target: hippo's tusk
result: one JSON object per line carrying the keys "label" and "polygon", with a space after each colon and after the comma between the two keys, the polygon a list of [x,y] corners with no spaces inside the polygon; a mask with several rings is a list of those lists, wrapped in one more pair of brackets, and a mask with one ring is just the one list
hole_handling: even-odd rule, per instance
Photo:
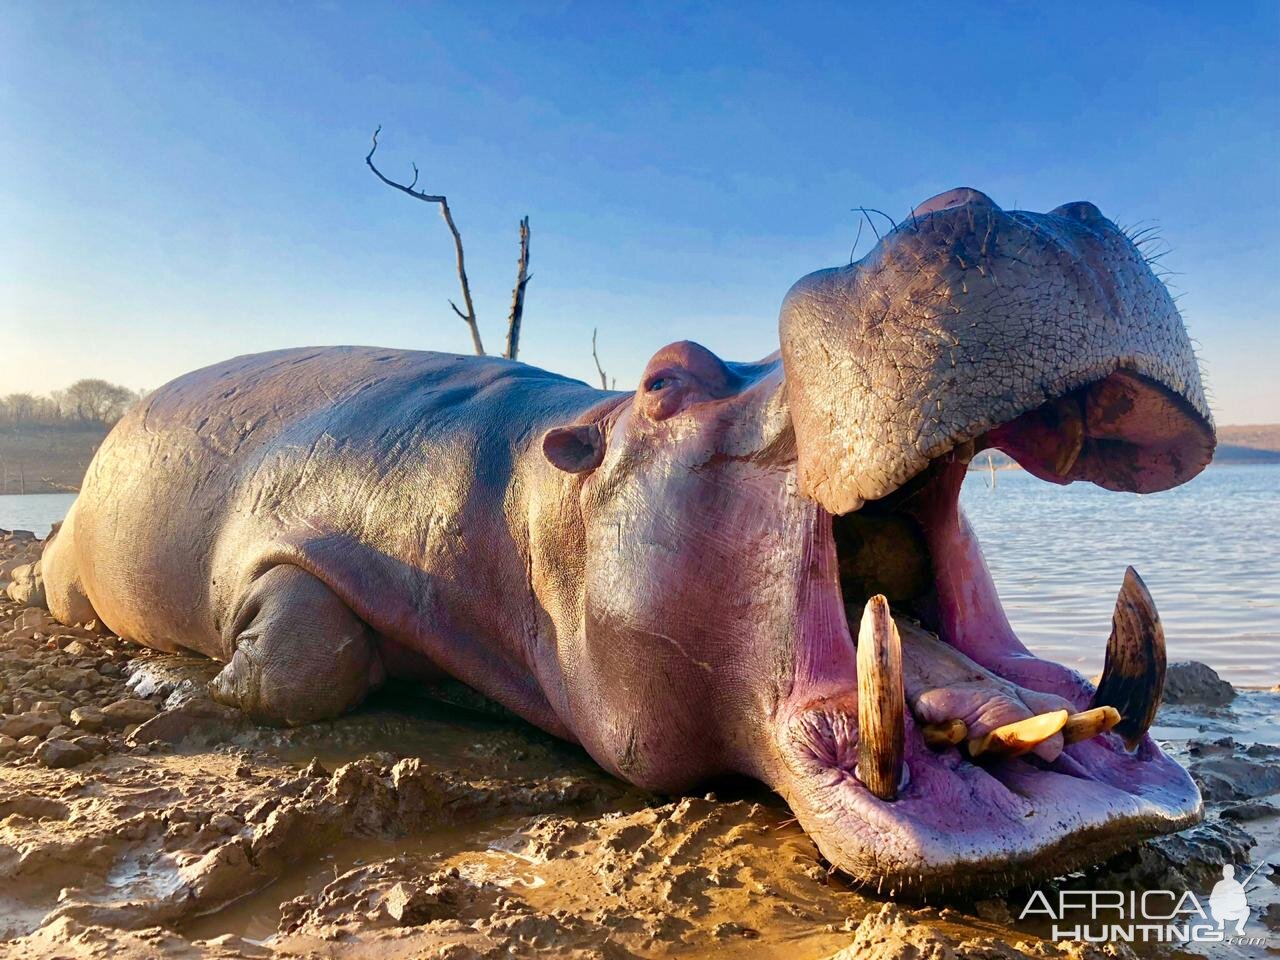
{"label": "hippo's tusk", "polygon": [[857,775],[868,790],[883,800],[894,800],[903,778],[905,741],[905,703],[901,640],[891,615],[888,600],[882,595],[875,595],[865,605],[859,630],[857,652],[859,738]]}
{"label": "hippo's tusk", "polygon": [[1062,730],[1069,718],[1069,712],[1064,709],[1038,715],[999,727],[980,737],[969,739],[969,755],[974,758],[985,754],[996,757],[1016,757],[1029,751],[1037,745]]}
{"label": "hippo's tusk", "polygon": [[1071,715],[1062,730],[1064,742],[1070,744],[1091,738],[1111,729],[1121,721],[1121,714],[1113,706],[1101,706],[1077,713]]}
{"label": "hippo's tusk", "polygon": [[1058,424],[1061,440],[1053,468],[1055,473],[1062,478],[1067,479],[1083,450],[1086,434],[1083,413],[1078,403],[1070,397],[1059,401],[1055,406],[1058,416]]}
{"label": "hippo's tusk", "polygon": [[963,720],[957,718],[940,723],[925,724],[920,728],[924,741],[929,748],[936,750],[943,750],[958,744],[967,738],[968,732],[967,726]]}
{"label": "hippo's tusk", "polygon": [[1132,750],[1151,725],[1162,699],[1166,667],[1165,639],[1159,616],[1148,589],[1132,566],[1126,569],[1122,587],[1117,598],[1103,672],[1090,707],[1114,707],[1122,717],[1114,727]]}

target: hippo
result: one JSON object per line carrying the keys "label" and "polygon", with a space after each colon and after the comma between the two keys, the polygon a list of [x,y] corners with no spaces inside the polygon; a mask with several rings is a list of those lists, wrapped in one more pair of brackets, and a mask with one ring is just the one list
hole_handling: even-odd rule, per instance
{"label": "hippo", "polygon": [[982,192],[960,187],[920,204],[860,261],[802,277],[781,302],[778,352],[758,362],[728,362],[688,340],[658,349],[633,392],[608,391],[507,359],[351,346],[293,349],[240,357],[182,376],[142,400],[112,431],[93,460],[77,500],[41,559],[49,609],[63,623],[99,620],[121,636],[163,651],[194,651],[222,662],[211,695],[263,721],[299,725],[349,711],[389,678],[458,682],[551,734],[580,745],[604,770],[648,790],[679,793],[719,776],[755,777],[781,795],[829,863],[873,890],[906,897],[974,895],[1061,874],[1201,819],[1201,799],[1191,779],[1147,734],[1164,686],[1165,648],[1158,612],[1136,571],[1124,571],[1099,682],[1031,653],[1011,629],[957,494],[975,452],[998,448],[1042,481],[1150,493],[1188,481],[1210,462],[1216,437],[1191,343],[1172,298],[1130,238],[1088,201],[1040,213],[1004,210]]}

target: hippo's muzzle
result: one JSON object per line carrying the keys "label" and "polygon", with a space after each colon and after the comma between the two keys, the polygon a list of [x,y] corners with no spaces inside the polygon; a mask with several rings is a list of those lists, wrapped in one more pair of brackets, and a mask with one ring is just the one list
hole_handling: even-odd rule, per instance
{"label": "hippo's muzzle", "polygon": [[1097,687],[1070,669],[1032,655],[1013,634],[957,496],[975,451],[999,447],[1037,477],[1058,484],[1085,479],[1110,489],[1152,493],[1198,474],[1213,454],[1214,432],[1186,333],[1167,293],[1125,235],[1089,204],[1071,204],[1047,215],[1006,213],[978,192],[959,189],[927,203],[860,264],[812,275],[795,286],[782,311],[782,344],[802,492],[820,505],[813,515],[794,669],[772,725],[779,765],[770,778],[832,863],[883,892],[970,892],[1070,871],[1152,835],[1186,828],[1201,818],[1201,800],[1189,776],[1146,735],[1162,696],[1165,639],[1155,607],[1136,571],[1124,570],[1102,677]]}

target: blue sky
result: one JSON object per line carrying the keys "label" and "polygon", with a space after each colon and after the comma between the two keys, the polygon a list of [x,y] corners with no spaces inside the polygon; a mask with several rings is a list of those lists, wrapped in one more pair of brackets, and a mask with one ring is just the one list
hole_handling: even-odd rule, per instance
{"label": "blue sky", "polygon": [[6,3],[0,30],[0,333],[5,355],[3,391],[53,389],[92,374],[143,388],[233,354],[293,345],[349,342],[469,352],[468,333],[446,304],[457,292],[449,235],[434,210],[386,189],[362,165],[373,127],[382,123],[381,165],[398,176],[416,159],[427,188],[448,193],[465,241],[486,346],[500,351],[514,270],[518,217],[532,218],[532,266],[521,360],[591,380],[590,331],[599,326],[602,360],[621,385],[633,385],[650,353],[672,339],[693,338],[731,359],[753,359],[775,350],[777,306],[790,284],[808,271],[848,260],[862,204],[900,215],[921,200],[958,184],[979,187],[1004,206],[1041,210],[1086,197],[1119,223],[1158,223],[1221,423],[1280,421],[1280,4],[1064,3],[771,5],[469,4],[76,4]]}

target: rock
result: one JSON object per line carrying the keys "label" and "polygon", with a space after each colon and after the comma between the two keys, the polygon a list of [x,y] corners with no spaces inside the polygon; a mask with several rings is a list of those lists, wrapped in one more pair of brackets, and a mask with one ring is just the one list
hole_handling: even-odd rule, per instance
{"label": "rock", "polygon": [[29,754],[41,743],[41,738],[34,735],[29,735],[18,738],[17,742],[18,753]]}
{"label": "rock", "polygon": [[1280,903],[1270,903],[1261,911],[1258,918],[1268,929],[1280,931]]}
{"label": "rock", "polygon": [[312,779],[329,779],[330,773],[320,762],[315,756],[302,771],[302,776]]}
{"label": "rock", "polygon": [[219,812],[210,818],[209,825],[220,833],[227,834],[236,833],[241,829],[242,825],[238,820],[224,812]]}
{"label": "rock", "polygon": [[103,682],[100,675],[95,669],[86,669],[75,667],[61,667],[51,666],[46,668],[46,680],[49,685],[65,693],[70,693],[93,688]]}
{"label": "rock", "polygon": [[240,897],[257,882],[261,882],[261,876],[248,856],[247,843],[238,837],[215,847],[195,863],[182,868],[180,872],[186,882],[190,884],[193,898],[210,908]]}
{"label": "rock", "polygon": [[38,761],[44,766],[57,769],[73,767],[88,760],[91,756],[90,752],[80,745],[60,739],[51,739],[43,742],[35,750],[35,755]]}
{"label": "rock", "polygon": [[1206,800],[1212,802],[1252,800],[1280,792],[1280,762],[1248,755],[1248,750],[1242,756],[1233,743],[1231,748],[1191,761],[1190,771]]}
{"label": "rock", "polygon": [[450,916],[454,911],[455,896],[453,890],[442,884],[433,884],[425,889],[411,883],[397,882],[385,895],[382,902],[383,909],[400,926],[419,925]]}
{"label": "rock", "polygon": [[147,701],[135,698],[126,698],[114,702],[103,708],[102,712],[107,723],[114,727],[125,728],[134,724],[140,724],[156,716],[157,710],[155,706]]}
{"label": "rock", "polygon": [[129,738],[135,743],[159,742],[176,743],[188,740],[197,740],[206,744],[226,741],[246,727],[248,722],[240,711],[207,699],[192,699],[154,716],[139,726]]}
{"label": "rock", "polygon": [[7,717],[0,721],[0,734],[8,736],[21,740],[29,736],[34,736],[42,739],[55,727],[61,723],[61,716],[56,713],[28,711],[17,715]]}
{"label": "rock", "polygon": [[7,589],[9,598],[19,603],[34,607],[46,607],[46,600],[43,580],[38,562],[33,564],[26,564],[13,569],[10,574],[11,581]]}
{"label": "rock", "polygon": [[1211,706],[1222,706],[1232,701],[1236,695],[1234,688],[1227,682],[1221,679],[1213,669],[1204,663],[1193,661],[1181,661],[1167,664],[1163,701],[1168,704],[1193,704]]}
{"label": "rock", "polygon": [[101,728],[106,722],[106,716],[102,710],[92,705],[86,705],[73,709],[70,715],[71,723],[80,730],[95,731]]}
{"label": "rock", "polygon": [[1252,836],[1230,821],[1209,820],[1189,830],[1151,840],[1088,871],[1083,879],[1065,884],[1067,888],[1100,889],[1210,889],[1220,879],[1222,865],[1245,863],[1249,858],[1249,851],[1257,843]]}
{"label": "rock", "polygon": [[74,738],[71,742],[83,748],[93,754],[98,754],[106,752],[109,747],[109,743],[105,737],[94,735],[82,735]]}
{"label": "rock", "polygon": [[42,629],[45,623],[45,619],[40,610],[33,608],[28,608],[20,611],[14,619],[8,633],[9,639],[31,639],[36,633]]}
{"label": "rock", "polygon": [[4,735],[0,735],[0,757],[6,756],[17,748],[17,740],[10,736]]}

